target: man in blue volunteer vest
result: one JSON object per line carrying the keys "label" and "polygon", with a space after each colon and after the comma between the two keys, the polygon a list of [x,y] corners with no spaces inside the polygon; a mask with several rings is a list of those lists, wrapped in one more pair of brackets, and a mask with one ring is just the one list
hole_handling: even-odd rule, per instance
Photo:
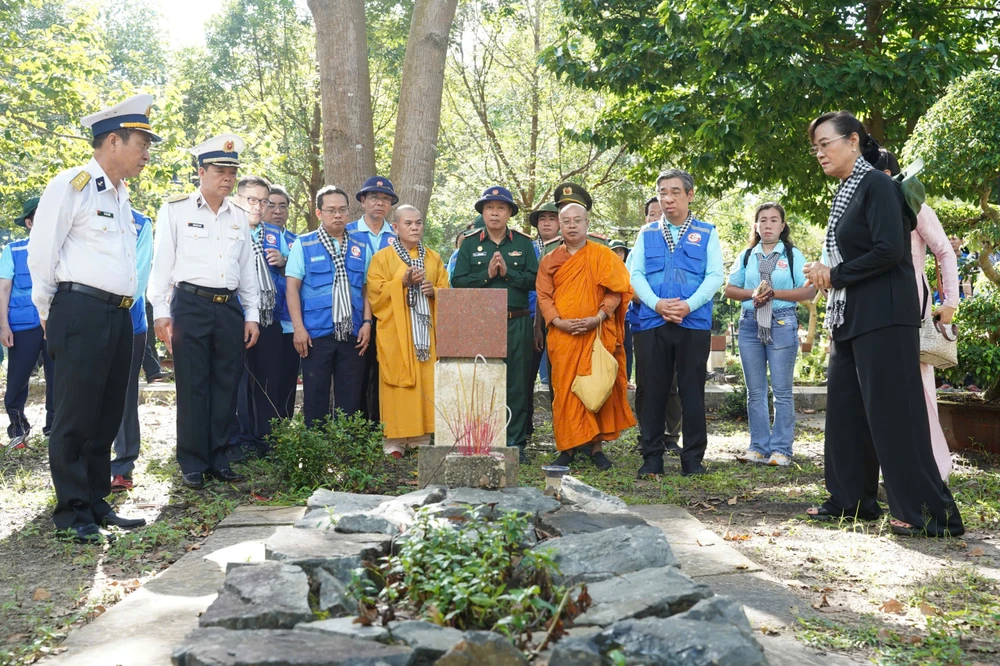
{"label": "man in blue volunteer vest", "polygon": [[[41,352],[44,359],[44,370],[46,385],[46,417],[43,433],[47,437],[53,421],[53,361],[48,355],[43,331],[37,310],[31,300],[32,283],[27,263],[27,238],[9,242],[0,258],[0,343],[9,350],[7,385],[4,400],[9,420],[8,435],[11,439],[9,446],[22,449],[31,429],[24,412],[30,377]],[[22,215],[15,220],[16,224],[30,231],[40,197],[33,197],[24,202]]]}
{"label": "man in blue volunteer vest", "polygon": [[152,265],[153,247],[153,230],[150,218],[133,209],[132,214],[137,234],[136,251],[138,286],[134,302],[130,310],[134,336],[129,381],[127,388],[123,418],[113,445],[115,456],[111,463],[111,492],[116,493],[133,489],[132,473],[140,451],[140,426],[138,412],[138,379],[146,349],[147,323],[144,297]]}
{"label": "man in blue volunteer vest", "polygon": [[371,307],[366,295],[366,276],[371,257],[367,244],[357,235],[346,232],[349,209],[347,193],[335,186],[326,186],[316,194],[316,204],[320,225],[317,230],[300,236],[292,248],[286,267],[287,302],[294,329],[294,344],[302,359],[303,387],[303,413],[308,427],[330,414],[330,391],[332,378],[335,409],[343,410],[347,415],[362,411],[366,348],[370,347],[373,324]]}
{"label": "man in blue volunteer vest", "polygon": [[[369,258],[390,244],[395,237],[387,218],[391,210],[398,202],[392,183],[389,179],[381,176],[374,176],[366,180],[362,188],[355,196],[362,205],[364,212],[362,218],[347,225],[346,232],[356,237],[367,246]],[[365,354],[365,369],[362,391],[362,413],[372,421],[379,421],[379,374],[375,340],[377,333],[374,323],[371,328],[371,339]]]}
{"label": "man in blue volunteer vest", "polygon": [[[289,418],[294,412],[297,382],[300,368],[300,358],[294,346],[293,337],[294,331],[285,299],[286,295],[285,265],[288,253],[281,254],[280,248],[265,239],[264,248],[268,258],[277,290],[277,298],[280,324],[282,331],[281,364],[278,386],[278,394],[286,397],[286,404],[278,406],[282,417]],[[265,211],[264,221],[280,230],[286,247],[290,249],[298,238],[296,234],[286,228],[291,200],[289,193],[283,186],[272,183],[268,206]]]}
{"label": "man in blue volunteer vest", "polygon": [[664,217],[642,229],[630,254],[632,285],[641,302],[632,326],[636,355],[643,360],[636,368],[645,392],[640,410],[641,450],[644,461],[638,472],[639,477],[663,474],[664,432],[665,412],[672,379],[675,371],[683,415],[683,448],[680,455],[683,476],[707,473],[703,463],[707,440],[704,399],[706,368],[710,347],[713,301],[725,278],[721,247],[715,226],[694,218],[688,208],[694,196],[694,182],[690,174],[677,168],[660,173],[655,186]]}
{"label": "man in blue volunteer vest", "polygon": [[284,286],[283,270],[289,250],[281,229],[264,222],[272,185],[259,175],[245,175],[237,182],[235,202],[246,211],[254,253],[254,262],[261,294],[259,309],[260,319],[260,335],[255,346],[247,350],[238,389],[235,422],[227,454],[231,462],[247,457],[265,456],[269,448],[266,438],[269,433],[272,419],[288,417],[285,413],[288,396],[280,393],[282,352],[281,347],[283,339],[280,318],[284,305],[284,291],[278,285]]}

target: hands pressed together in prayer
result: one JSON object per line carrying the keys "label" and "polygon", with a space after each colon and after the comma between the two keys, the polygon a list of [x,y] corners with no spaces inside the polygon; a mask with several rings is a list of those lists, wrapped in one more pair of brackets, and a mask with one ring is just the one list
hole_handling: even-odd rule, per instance
{"label": "hands pressed together in prayer", "polygon": [[803,270],[806,280],[806,284],[814,286],[818,289],[827,290],[832,289],[831,276],[830,268],[821,262],[809,262],[804,265]]}
{"label": "hands pressed together in prayer", "polygon": [[420,285],[421,292],[428,298],[433,298],[435,293],[434,286],[426,277],[425,270],[409,267],[404,274],[402,279],[404,287],[409,287],[416,284]]}
{"label": "hands pressed together in prayer", "polygon": [[654,310],[667,321],[678,324],[691,312],[690,307],[685,301],[679,298],[668,298],[664,299],[659,299]]}
{"label": "hands pressed together in prayer", "polygon": [[505,278],[507,271],[507,266],[500,252],[496,251],[490,261],[488,268],[488,274],[491,279],[499,275]]}

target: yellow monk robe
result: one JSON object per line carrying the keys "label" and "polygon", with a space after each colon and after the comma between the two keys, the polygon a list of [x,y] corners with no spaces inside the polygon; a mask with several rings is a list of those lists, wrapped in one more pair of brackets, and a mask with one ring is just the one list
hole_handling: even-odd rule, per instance
{"label": "yellow monk robe", "polygon": [[[437,359],[435,342],[436,306],[434,298],[429,298],[432,320],[429,361],[418,361],[413,341],[410,309],[402,282],[407,267],[391,246],[378,251],[372,258],[368,273],[367,292],[377,324],[376,344],[379,369],[380,413],[385,426],[384,436],[389,439],[420,436],[434,432],[434,366]],[[448,276],[440,255],[427,248],[425,256],[425,277],[438,289],[448,287]],[[416,258],[417,248],[410,250],[411,257]]]}
{"label": "yellow monk robe", "polygon": [[[619,437],[622,430],[635,425],[636,421],[627,400],[626,362],[623,343],[625,311],[633,295],[628,272],[623,262],[611,249],[589,240],[584,247],[571,255],[564,244],[541,259],[536,282],[537,304],[548,325],[547,340],[551,387],[554,395],[553,422],[557,450],[561,451],[594,441],[612,441]],[[596,316],[599,306],[610,316],[599,328],[603,346],[617,358],[619,370],[611,396],[597,413],[590,412],[571,390],[574,377],[591,374],[591,357],[596,331],[576,336],[559,330],[550,324],[555,318],[574,319]]]}

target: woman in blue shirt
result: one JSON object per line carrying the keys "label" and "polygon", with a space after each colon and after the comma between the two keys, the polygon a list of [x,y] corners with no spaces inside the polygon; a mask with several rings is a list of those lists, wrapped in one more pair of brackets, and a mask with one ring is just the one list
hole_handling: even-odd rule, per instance
{"label": "woman in blue shirt", "polygon": [[[792,244],[784,210],[778,203],[768,202],[758,206],[748,248],[742,252],[734,263],[725,292],[727,298],[742,301],[738,340],[748,397],[747,401],[751,440],[749,449],[736,457],[739,461],[781,466],[790,465],[794,432],[793,376],[798,347],[796,302],[808,300],[815,296],[813,287],[806,287],[803,269],[805,258]],[[772,428],[768,406],[768,365],[771,373],[771,388],[774,398],[774,420]]]}

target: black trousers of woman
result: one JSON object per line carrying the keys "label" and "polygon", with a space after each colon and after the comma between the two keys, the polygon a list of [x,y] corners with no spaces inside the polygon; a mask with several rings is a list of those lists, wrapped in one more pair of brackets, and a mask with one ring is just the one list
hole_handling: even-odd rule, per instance
{"label": "black trousers of woman", "polygon": [[828,373],[825,461],[826,486],[832,496],[825,506],[832,511],[842,512],[849,517],[872,519],[881,513],[876,499],[880,464],[892,516],[932,535],[958,536],[965,532],[962,520],[948,487],[942,480],[933,456],[919,366],[919,328],[889,325],[844,341],[833,341]]}

